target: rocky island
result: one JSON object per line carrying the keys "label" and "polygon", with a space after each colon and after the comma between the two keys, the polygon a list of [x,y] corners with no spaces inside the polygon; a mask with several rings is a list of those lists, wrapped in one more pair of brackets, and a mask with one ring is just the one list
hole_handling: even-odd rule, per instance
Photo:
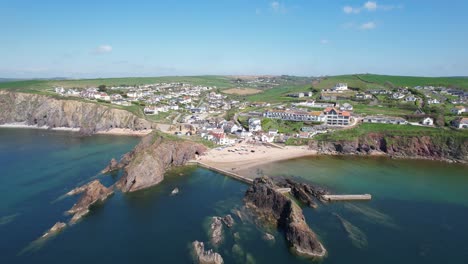
{"label": "rocky island", "polygon": [[289,243],[293,251],[301,255],[314,258],[321,258],[325,256],[327,252],[325,248],[319,240],[314,232],[310,228],[305,221],[301,208],[289,198],[276,190],[278,187],[270,178],[263,177],[255,179],[253,184],[246,192],[244,200],[246,204],[247,208],[251,209],[258,217],[260,221],[268,224],[272,224],[284,230],[286,239]]}

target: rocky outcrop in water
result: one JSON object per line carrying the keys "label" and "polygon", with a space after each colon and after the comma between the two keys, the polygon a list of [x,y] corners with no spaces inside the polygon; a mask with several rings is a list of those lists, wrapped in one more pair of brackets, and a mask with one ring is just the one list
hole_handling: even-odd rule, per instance
{"label": "rocky outcrop in water", "polygon": [[422,159],[444,160],[449,161],[468,162],[468,135],[461,134],[456,136],[449,134],[446,135],[442,134],[436,137],[424,135],[414,136],[405,136],[387,135],[383,133],[370,133],[353,140],[325,141],[310,141],[309,146],[312,150],[316,150],[319,154],[344,155],[383,155],[398,158],[413,159],[411,158]]}
{"label": "rocky outcrop in water", "polygon": [[105,131],[114,128],[125,128],[133,130],[148,130],[157,127],[153,123],[138,117],[127,111],[104,106],[105,105],[89,102],[84,102],[76,100],[64,99],[58,99],[43,95],[23,93],[0,91],[0,124],[24,122],[28,125],[46,126],[52,128],[59,127],[76,128],[80,128],[80,132],[84,134],[92,134],[99,131]]}
{"label": "rocky outcrop in water", "polygon": [[301,208],[297,205],[289,198],[276,190],[277,186],[269,178],[263,177],[255,179],[253,184],[246,192],[244,199],[246,206],[252,210],[259,218],[263,222],[274,224],[285,231],[286,239],[296,253],[310,257],[318,258],[326,256],[326,251],[314,232],[310,228],[305,221]]}
{"label": "rocky outcrop in water", "polygon": [[234,220],[230,214],[227,215],[222,218],[223,223],[229,228],[231,228],[234,224],[235,223]]}
{"label": "rocky outcrop in water", "polygon": [[223,227],[222,218],[220,217],[212,217],[211,223],[210,226],[210,240],[212,244],[216,246],[218,245],[222,242],[223,238]]}
{"label": "rocky outcrop in water", "polygon": [[97,179],[85,185],[80,187],[79,187],[67,193],[67,195],[73,195],[82,194],[77,203],[75,203],[73,207],[67,212],[74,215],[70,221],[71,224],[75,223],[85,215],[89,212],[89,207],[99,201],[103,201],[109,196],[113,193],[112,188],[107,188],[101,184]]}
{"label": "rocky outcrop in water", "polygon": [[204,242],[194,241],[192,244],[192,246],[194,254],[195,262],[201,264],[221,264],[223,263],[223,259],[220,254],[213,251],[212,249],[205,251]]}
{"label": "rocky outcrop in water", "polygon": [[277,185],[284,188],[291,188],[291,194],[297,199],[310,207],[314,208],[318,207],[316,200],[321,200],[323,195],[328,194],[328,191],[320,187],[309,184],[296,182],[290,179],[285,179],[277,184]]}
{"label": "rocky outcrop in water", "polygon": [[51,236],[56,234],[61,231],[66,227],[66,224],[62,222],[58,222],[53,226],[46,232],[42,235],[42,238],[47,238]]}
{"label": "rocky outcrop in water", "polygon": [[119,188],[124,192],[130,192],[150,187],[159,183],[164,179],[164,174],[166,170],[173,166],[179,166],[184,165],[190,160],[195,159],[197,155],[201,155],[206,151],[206,147],[200,144],[188,141],[177,139],[169,139],[158,132],[153,132],[143,138],[137,146],[130,152],[124,155],[120,162],[116,164],[114,159],[104,171],[107,172],[117,169],[124,169],[124,173],[116,185]]}

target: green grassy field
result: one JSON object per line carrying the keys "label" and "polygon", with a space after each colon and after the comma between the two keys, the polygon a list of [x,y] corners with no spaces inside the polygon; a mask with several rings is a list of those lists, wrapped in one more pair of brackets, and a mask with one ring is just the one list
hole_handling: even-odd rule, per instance
{"label": "green grassy field", "polygon": [[248,96],[246,96],[247,100],[254,102],[272,102],[293,101],[299,99],[285,96],[290,93],[303,92],[310,91],[311,85],[287,85],[285,86],[281,86],[266,90],[264,92]]}
{"label": "green grassy field", "polygon": [[350,140],[355,139],[370,133],[381,133],[385,135],[398,136],[421,136],[426,135],[430,136],[434,139],[440,137],[451,137],[458,138],[462,140],[468,140],[468,131],[435,128],[418,126],[406,125],[380,124],[374,124],[364,123],[352,129],[343,130],[339,130],[329,134],[324,134],[318,135],[313,139],[325,141]]}
{"label": "green grassy field", "polygon": [[234,85],[228,77],[220,76],[170,76],[166,77],[153,77],[131,78],[116,78],[94,79],[68,80],[33,80],[8,82],[0,83],[0,89],[5,89],[24,92],[43,93],[55,86],[62,86],[66,88],[71,88],[75,87],[79,88],[94,87],[101,85],[111,86],[124,85],[137,85],[167,82],[179,82],[190,83],[194,85],[215,86],[221,89],[232,88]]}
{"label": "green grassy field", "polygon": [[320,82],[320,83],[314,86],[315,88],[322,89],[332,88],[336,83],[348,83],[348,87],[359,88],[365,90],[374,89],[391,88],[392,86],[397,87],[431,86],[440,86],[460,88],[468,90],[468,77],[422,77],[400,76],[379,75],[371,74],[358,74],[356,75],[345,75],[328,77]]}

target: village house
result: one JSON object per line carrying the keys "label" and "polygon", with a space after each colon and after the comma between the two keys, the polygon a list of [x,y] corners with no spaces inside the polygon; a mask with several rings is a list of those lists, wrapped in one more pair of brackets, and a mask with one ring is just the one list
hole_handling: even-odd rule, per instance
{"label": "village house", "polygon": [[306,97],[310,97],[312,96],[312,92],[301,92],[297,93],[294,93],[286,95],[289,97],[298,98],[302,98],[306,96]]}
{"label": "village house", "polygon": [[452,121],[452,126],[453,126],[460,129],[467,129],[468,127],[468,118],[458,118]]}
{"label": "village house", "polygon": [[353,106],[352,105],[348,103],[343,103],[345,104],[340,105],[339,110],[346,111],[351,111],[353,110]]}
{"label": "village house", "polygon": [[363,119],[363,122],[368,123],[375,123],[394,124],[405,124],[409,123],[404,119],[399,117],[379,116],[368,116]]}
{"label": "village house", "polygon": [[144,109],[144,113],[147,115],[151,115],[158,114],[158,108],[155,106],[146,106]]}
{"label": "village house", "polygon": [[348,85],[345,83],[338,83],[331,89],[334,91],[338,91],[336,92],[343,91],[347,91],[348,89]]}
{"label": "village house", "polygon": [[434,119],[429,117],[424,118],[423,121],[422,119],[420,123],[423,125],[429,126],[433,126],[434,124]]}
{"label": "village house", "polygon": [[278,134],[278,130],[276,129],[271,129],[268,131],[268,135],[271,136],[276,136]]}
{"label": "village house", "polygon": [[299,121],[320,122],[324,122],[325,120],[325,115],[321,112],[318,111],[314,112],[309,112],[297,110],[296,111],[288,110],[283,111],[281,110],[276,110],[274,111],[267,111],[264,113],[264,117],[275,119],[279,119],[293,121]]}
{"label": "village house", "polygon": [[427,104],[440,104],[440,101],[438,99],[434,98],[433,99],[429,99],[427,102],[429,103]]}
{"label": "village house", "polygon": [[451,111],[452,113],[457,115],[461,115],[461,114],[466,112],[466,108],[463,106],[457,106],[451,109]]}
{"label": "village house", "polygon": [[248,122],[249,126],[249,130],[250,132],[254,132],[261,131],[262,130],[261,121],[260,119],[256,118],[250,118]]}
{"label": "village house", "polygon": [[355,99],[361,100],[365,100],[372,99],[373,95],[372,97],[372,94],[362,93],[357,93],[355,97],[357,98]]}
{"label": "village house", "polygon": [[346,111],[340,111],[334,108],[327,108],[324,110],[324,114],[326,118],[326,121],[327,125],[335,125],[344,126],[349,125],[350,121],[350,113]]}
{"label": "village house", "polygon": [[392,98],[396,100],[403,99],[405,96],[405,94],[398,92],[397,93],[393,93]]}

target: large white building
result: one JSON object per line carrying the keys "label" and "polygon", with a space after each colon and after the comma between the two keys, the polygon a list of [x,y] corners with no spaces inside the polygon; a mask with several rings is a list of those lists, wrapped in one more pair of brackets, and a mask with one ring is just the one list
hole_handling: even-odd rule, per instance
{"label": "large white building", "polygon": [[250,132],[254,132],[261,131],[262,129],[261,124],[261,120],[257,118],[250,118],[249,121],[249,130]]}
{"label": "large white building", "polygon": [[332,89],[332,90],[337,91],[346,91],[348,90],[348,86],[347,83],[337,83]]}
{"label": "large white building", "polygon": [[351,116],[349,112],[345,111],[340,111],[334,108],[328,108],[324,110],[327,125],[345,126],[350,124],[350,118]]}
{"label": "large white building", "polygon": [[313,112],[299,111],[283,111],[277,110],[275,111],[268,111],[264,113],[264,117],[275,119],[279,119],[293,121],[299,121],[320,122],[324,122],[325,120],[325,116],[322,112],[318,111]]}

